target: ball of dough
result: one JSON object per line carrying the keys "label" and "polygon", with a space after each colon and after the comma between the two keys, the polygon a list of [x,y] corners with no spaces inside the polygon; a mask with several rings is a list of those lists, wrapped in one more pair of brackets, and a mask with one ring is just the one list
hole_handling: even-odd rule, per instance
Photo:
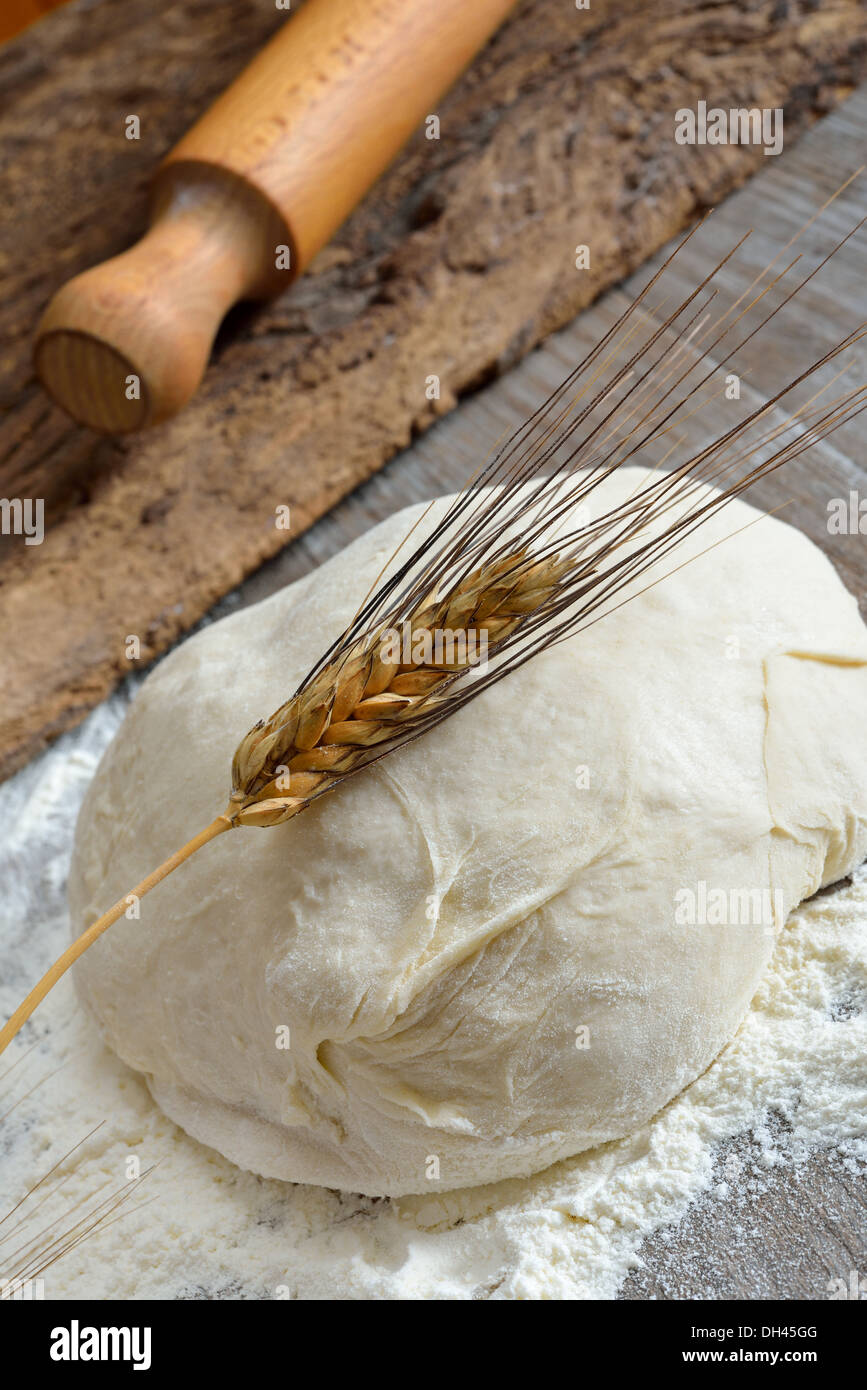
{"label": "ball of dough", "polygon": [[[224,834],[141,902],[141,921],[121,919],[75,967],[79,989],[112,1048],[145,1077],[158,1104],[187,1131],[245,1168],[273,1177],[375,1194],[422,1192],[527,1174],[575,1152],[634,1131],[704,1070],[737,1029],[773,949],[773,924],[801,900],[844,875],[867,854],[867,630],[829,562],[800,532],[766,517],[576,636],[529,662],[423,738],[353,778],[286,825]],[[205,628],[162,662],[144,684],[90,789],[79,822],[69,896],[76,933],[225,807],[232,751],[249,726],[281,704],[351,617],[395,545],[424,509],[411,508],[374,529],[315,573],[259,604]],[[738,501],[688,542],[694,554],[758,516]],[[619,471],[590,500],[593,515],[631,494],[643,470]]]}

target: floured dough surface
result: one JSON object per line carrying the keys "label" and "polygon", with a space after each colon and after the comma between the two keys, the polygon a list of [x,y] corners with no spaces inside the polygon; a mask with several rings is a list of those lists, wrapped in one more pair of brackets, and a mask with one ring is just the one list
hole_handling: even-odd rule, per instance
{"label": "floured dough surface", "polygon": [[[158,1104],[186,1129],[242,1166],[265,1175],[376,1194],[448,1189],[536,1171],[557,1159],[635,1130],[704,1069],[737,1029],[770,956],[774,933],[761,902],[784,914],[819,887],[842,877],[867,854],[867,630],[828,561],[799,532],[767,517],[506,678],[442,726],[348,782],[286,826],[224,835],[141,902],[141,920],[118,922],[76,966],[79,989],[118,1055],[145,1075]],[[205,629],[166,659],[148,679],[90,788],[79,823],[69,892],[76,932],[225,806],[232,752],[246,728],[281,704],[348,619],[420,508],[412,508],[375,529],[317,572],[260,604]],[[736,502],[689,542],[696,553],[757,517]],[[636,487],[638,469],[622,470],[592,497],[591,513],[608,508]],[[728,920],[713,920],[722,895]]]}

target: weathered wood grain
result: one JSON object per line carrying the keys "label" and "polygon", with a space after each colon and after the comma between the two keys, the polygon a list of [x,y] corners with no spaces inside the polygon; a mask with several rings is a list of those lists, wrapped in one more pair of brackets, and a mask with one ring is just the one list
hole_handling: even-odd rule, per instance
{"label": "weathered wood grain", "polygon": [[[183,415],[143,438],[111,441],[77,428],[47,402],[33,379],[29,345],[38,313],[55,288],[78,270],[118,251],[143,229],[147,175],[156,161],[281,22],[281,13],[254,1],[78,0],[0,50],[0,142],[4,202],[0,266],[0,495],[45,498],[49,531],[41,547],[4,538],[0,579],[0,775],[6,775],[90,708],[125,674],[124,638],[135,632],[148,658],[158,654],[288,539],[274,524],[275,508],[289,503],[296,535],[465,395],[499,374],[648,255],[693,215],[768,162],[755,146],[687,147],[673,142],[673,111],[702,99],[715,104],[784,107],[788,144],[867,71],[867,12],[856,0],[819,0],[815,3],[598,0],[586,11],[557,0],[526,0],[441,107],[441,140],[415,139],[304,279],[274,305],[235,314],[223,332],[203,390]],[[424,382],[435,373],[443,382],[440,401],[426,401]],[[124,139],[124,117],[141,117],[141,141]],[[575,270],[574,247],[591,246],[591,270]]]}
{"label": "weathered wood grain", "polygon": [[[755,1173],[755,1148],[744,1135],[719,1154],[717,1182],[725,1181],[724,1161],[732,1154],[744,1164],[744,1179],[732,1184],[730,1196],[705,1196],[674,1229],[647,1239],[639,1253],[644,1266],[626,1280],[618,1297],[628,1300],[829,1300],[831,1281],[842,1279],[848,1286],[853,1271],[863,1277],[867,1262],[867,1198],[864,1181],[835,1152],[817,1154],[801,1166]],[[756,1321],[779,1323],[779,1318],[767,1319],[757,1310]]]}
{"label": "weathered wood grain", "polygon": [[[670,243],[636,274],[547,341],[501,379],[470,398],[342,502],[224,601],[230,606],[255,602],[315,568],[396,509],[463,485],[498,439],[530,414],[609,327],[673,248]],[[726,303],[740,295],[748,281],[790,241],[867,158],[867,84],[834,113],[817,124],[782,160],[770,162],[746,187],[722,203],[665,274],[672,295],[693,288],[713,257],[723,254],[749,229],[751,238],[719,276],[720,294]],[[829,533],[827,500],[856,488],[866,497],[867,453],[863,415],[749,491],[746,499],[769,510],[784,506],[780,515],[802,530],[826,552],[867,615],[867,536]],[[802,291],[786,317],[769,325],[752,354],[742,388],[758,405],[773,389],[867,318],[867,231],[864,227]],[[867,172],[851,183],[801,237],[777,268],[800,252],[802,277],[867,214]],[[731,422],[721,388],[718,399],[682,427],[686,445],[701,446]],[[847,355],[845,372],[834,393],[867,381],[867,344],[861,342]],[[839,368],[839,362],[816,379],[823,382]]]}

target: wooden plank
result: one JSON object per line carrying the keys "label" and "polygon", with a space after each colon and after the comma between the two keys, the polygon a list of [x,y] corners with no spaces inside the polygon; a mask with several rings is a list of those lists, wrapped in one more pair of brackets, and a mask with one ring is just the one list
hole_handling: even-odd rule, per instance
{"label": "wooden plank", "polygon": [[[628,1300],[668,1299],[828,1300],[830,1281],[842,1279],[848,1286],[852,1270],[862,1275],[867,1265],[867,1200],[863,1182],[832,1153],[815,1154],[800,1167],[766,1171],[751,1192],[749,1182],[735,1183],[732,1197],[704,1196],[674,1229],[647,1239],[638,1254],[644,1266],[626,1280],[618,1297]],[[748,1175],[752,1160],[749,1139],[741,1138],[718,1155],[717,1182],[724,1181],[723,1165],[730,1154],[741,1160]]]}
{"label": "wooden plank", "polygon": [[[288,538],[274,525],[275,507],[290,504],[296,533],[311,523],[465,395],[504,370],[647,256],[691,216],[769,162],[757,146],[682,146],[673,142],[674,111],[697,102],[784,108],[787,145],[867,71],[867,13],[857,0],[820,0],[807,11],[765,0],[744,7],[675,0],[649,7],[640,0],[598,0],[586,11],[559,0],[526,0],[441,107],[442,139],[416,138],[305,279],[267,309],[233,315],[201,393],[182,416],[141,439],[98,439],[49,406],[33,379],[29,346],[37,316],[53,290],[76,271],[121,249],[142,230],[148,170],[284,18],[256,0],[177,4],[170,0],[77,0],[0,50],[0,127],[5,207],[0,258],[6,290],[0,306],[0,496],[45,499],[49,531],[41,547],[25,547],[18,536],[3,546],[0,651],[15,654],[0,671],[0,775],[6,775],[95,704],[126,672],[124,638],[136,632],[147,658],[157,655]],[[142,119],[141,141],[124,139],[124,118],[133,111]],[[592,247],[591,270],[575,271],[576,243]],[[427,402],[424,382],[433,373],[442,379],[441,401]]]}
{"label": "wooden plank", "polygon": [[[315,568],[371,526],[401,507],[462,486],[499,438],[533,411],[626,307],[673,248],[672,242],[620,288],[613,290],[496,383],[474,395],[339,505],[225,600],[228,607],[256,601]],[[673,293],[690,291],[712,263],[752,227],[751,242],[720,276],[721,297],[728,302],[741,294],[747,282],[801,229],[867,158],[867,89],[865,85],[844,106],[821,122],[783,160],[770,162],[745,188],[724,202],[666,274]],[[831,535],[827,529],[827,500],[855,488],[867,497],[863,415],[751,490],[746,499],[769,510],[795,498],[781,513],[826,551],[867,615],[867,539],[860,535]],[[802,293],[788,318],[769,325],[749,359],[751,374],[743,379],[743,391],[758,405],[771,390],[867,318],[866,231],[862,230]],[[800,275],[806,274],[867,213],[867,173],[848,186],[778,266],[803,253]],[[720,398],[683,427],[684,438],[699,448],[732,422]],[[861,343],[846,358],[847,368],[834,393],[865,381],[866,350]]]}

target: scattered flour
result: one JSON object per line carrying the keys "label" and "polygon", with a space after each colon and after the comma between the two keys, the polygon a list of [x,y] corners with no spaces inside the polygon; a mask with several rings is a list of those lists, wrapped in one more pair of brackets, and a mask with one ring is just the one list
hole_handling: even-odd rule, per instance
{"label": "scattered flour", "polygon": [[[850,883],[817,897],[791,917],[740,1033],[708,1070],[637,1135],[558,1164],[537,1176],[466,1190],[389,1201],[261,1180],[191,1140],[156,1109],[143,1082],[103,1047],[65,980],[0,1064],[0,1213],[4,1213],[75,1144],[81,1146],[0,1228],[0,1276],[8,1278],[27,1266],[25,1244],[39,1233],[42,1248],[106,1202],[126,1198],[121,1206],[106,1208],[107,1223],[50,1265],[44,1273],[46,1298],[173,1298],[590,1299],[615,1297],[648,1234],[676,1224],[699,1195],[726,1202],[743,1176],[742,1159],[721,1159],[720,1145],[749,1131],[750,1178],[783,1164],[798,1165],[817,1149],[833,1147],[851,1172],[862,1175],[867,1158],[867,874],[863,868]],[[101,753],[121,721],[128,696],[118,695],[1,790],[0,1009],[5,1017],[67,940],[64,887],[77,809]]]}

